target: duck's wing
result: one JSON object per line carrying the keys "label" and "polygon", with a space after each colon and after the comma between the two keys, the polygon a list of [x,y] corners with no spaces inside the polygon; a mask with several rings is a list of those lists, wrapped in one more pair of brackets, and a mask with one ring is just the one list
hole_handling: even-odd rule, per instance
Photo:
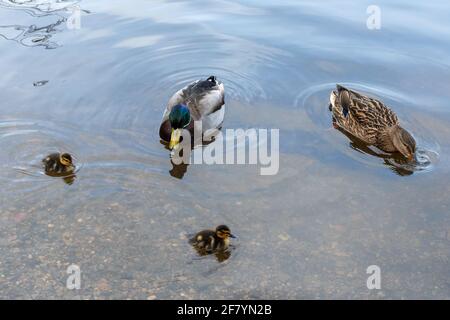
{"label": "duck's wing", "polygon": [[44,158],[43,157],[42,161],[46,166],[48,165],[50,167],[56,165],[59,160],[59,154],[57,153],[54,153],[50,154]]}
{"label": "duck's wing", "polygon": [[344,117],[352,117],[361,126],[370,130],[371,128],[375,130],[380,128],[389,127],[398,124],[398,119],[396,115],[392,110],[379,100],[365,96],[357,92],[350,90],[338,85],[337,87],[338,91],[338,97]]}
{"label": "duck's wing", "polygon": [[186,91],[184,93],[186,98],[185,100],[191,112],[192,117],[195,121],[203,119],[221,110],[224,104],[224,85],[213,76],[212,76],[207,79],[198,81],[187,87]]}
{"label": "duck's wing", "polygon": [[163,121],[167,119],[173,107],[179,104],[186,104],[189,108],[194,119],[195,120],[199,120],[204,117],[221,109],[224,104],[224,85],[213,76],[212,76],[205,80],[197,80],[176,92],[169,100],[163,116]]}
{"label": "duck's wing", "polygon": [[190,238],[190,243],[195,246],[204,247],[205,247],[212,242],[214,242],[214,238],[215,232],[212,230],[205,230],[198,232],[191,240]]}

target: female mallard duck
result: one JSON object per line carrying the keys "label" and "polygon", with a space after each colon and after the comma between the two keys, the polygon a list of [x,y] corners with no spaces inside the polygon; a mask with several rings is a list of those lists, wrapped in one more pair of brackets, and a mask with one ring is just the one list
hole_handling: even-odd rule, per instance
{"label": "female mallard duck", "polygon": [[225,110],[224,101],[224,86],[215,76],[211,76],[205,80],[198,80],[190,84],[177,92],[171,97],[165,110],[159,132],[161,139],[169,143],[169,148],[172,149],[179,144],[181,135],[183,129],[188,129],[192,136],[194,129],[194,121],[202,121],[202,133],[210,129],[218,129],[222,124],[224,117]]}
{"label": "female mallard duck", "polygon": [[229,238],[236,238],[231,233],[230,229],[225,225],[219,225],[214,232],[214,230],[204,230],[197,233],[191,240],[191,244],[195,246],[197,249],[204,250],[210,252],[215,251],[226,250],[228,247],[230,242]]}
{"label": "female mallard duck", "polygon": [[411,161],[413,160],[416,148],[416,144],[414,139],[409,132],[408,132],[399,125],[399,121],[395,113],[380,101],[363,95],[356,92],[337,85],[337,90],[332,91],[330,97],[330,110],[333,115],[333,125],[340,128],[368,144],[373,145],[386,152],[398,152]]}
{"label": "female mallard duck", "polygon": [[54,153],[49,155],[45,158],[42,161],[45,167],[45,172],[50,175],[66,175],[74,173],[75,167],[73,164],[71,155],[67,153]]}

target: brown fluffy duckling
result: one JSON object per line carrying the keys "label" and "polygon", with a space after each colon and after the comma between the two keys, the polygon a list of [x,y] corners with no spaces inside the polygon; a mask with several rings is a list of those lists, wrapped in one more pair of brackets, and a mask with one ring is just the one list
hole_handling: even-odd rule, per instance
{"label": "brown fluffy duckling", "polygon": [[42,161],[44,165],[46,174],[51,175],[68,175],[74,173],[75,167],[73,164],[73,160],[71,155],[67,153],[52,153],[43,159]]}
{"label": "brown fluffy duckling", "polygon": [[230,241],[229,238],[236,238],[231,232],[228,226],[224,225],[220,225],[214,230],[204,230],[197,233],[191,240],[191,244],[197,248],[197,249],[204,250],[208,252],[223,250],[226,250],[229,246]]}

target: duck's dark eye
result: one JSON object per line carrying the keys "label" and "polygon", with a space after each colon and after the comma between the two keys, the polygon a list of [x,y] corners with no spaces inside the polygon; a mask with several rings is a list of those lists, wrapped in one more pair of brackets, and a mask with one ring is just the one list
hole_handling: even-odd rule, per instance
{"label": "duck's dark eye", "polygon": [[66,161],[71,162],[72,162],[72,157],[70,155],[66,155],[64,158]]}
{"label": "duck's dark eye", "polygon": [[215,83],[216,81],[216,77],[214,76],[210,76],[207,80]]}

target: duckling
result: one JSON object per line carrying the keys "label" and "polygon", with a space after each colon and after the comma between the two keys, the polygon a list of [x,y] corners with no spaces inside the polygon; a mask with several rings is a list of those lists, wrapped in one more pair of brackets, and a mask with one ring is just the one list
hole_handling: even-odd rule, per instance
{"label": "duckling", "polygon": [[236,238],[231,232],[228,226],[224,225],[218,225],[215,230],[204,230],[197,233],[191,240],[191,244],[198,249],[203,250],[209,252],[226,250],[229,246],[230,242],[229,238]]}
{"label": "duckling", "polygon": [[333,124],[336,128],[340,128],[366,143],[369,145],[373,145],[382,150],[391,153],[398,152],[411,162],[415,157],[416,143],[411,134],[399,125],[399,121],[396,114],[388,107],[380,101],[376,99],[368,97],[339,85],[337,85],[337,90],[332,91],[330,97],[330,110],[333,115]]}
{"label": "duckling", "polygon": [[179,144],[183,128],[189,130],[192,138],[194,130],[194,121],[202,121],[202,133],[210,129],[219,129],[223,122],[225,112],[224,99],[224,86],[215,76],[211,76],[205,80],[198,80],[188,85],[174,94],[170,99],[164,112],[159,132],[160,136],[163,141],[169,142],[169,148],[172,150]]}
{"label": "duckling", "polygon": [[67,153],[52,153],[42,160],[45,167],[45,172],[50,175],[65,175],[72,174],[75,169],[71,155]]}

